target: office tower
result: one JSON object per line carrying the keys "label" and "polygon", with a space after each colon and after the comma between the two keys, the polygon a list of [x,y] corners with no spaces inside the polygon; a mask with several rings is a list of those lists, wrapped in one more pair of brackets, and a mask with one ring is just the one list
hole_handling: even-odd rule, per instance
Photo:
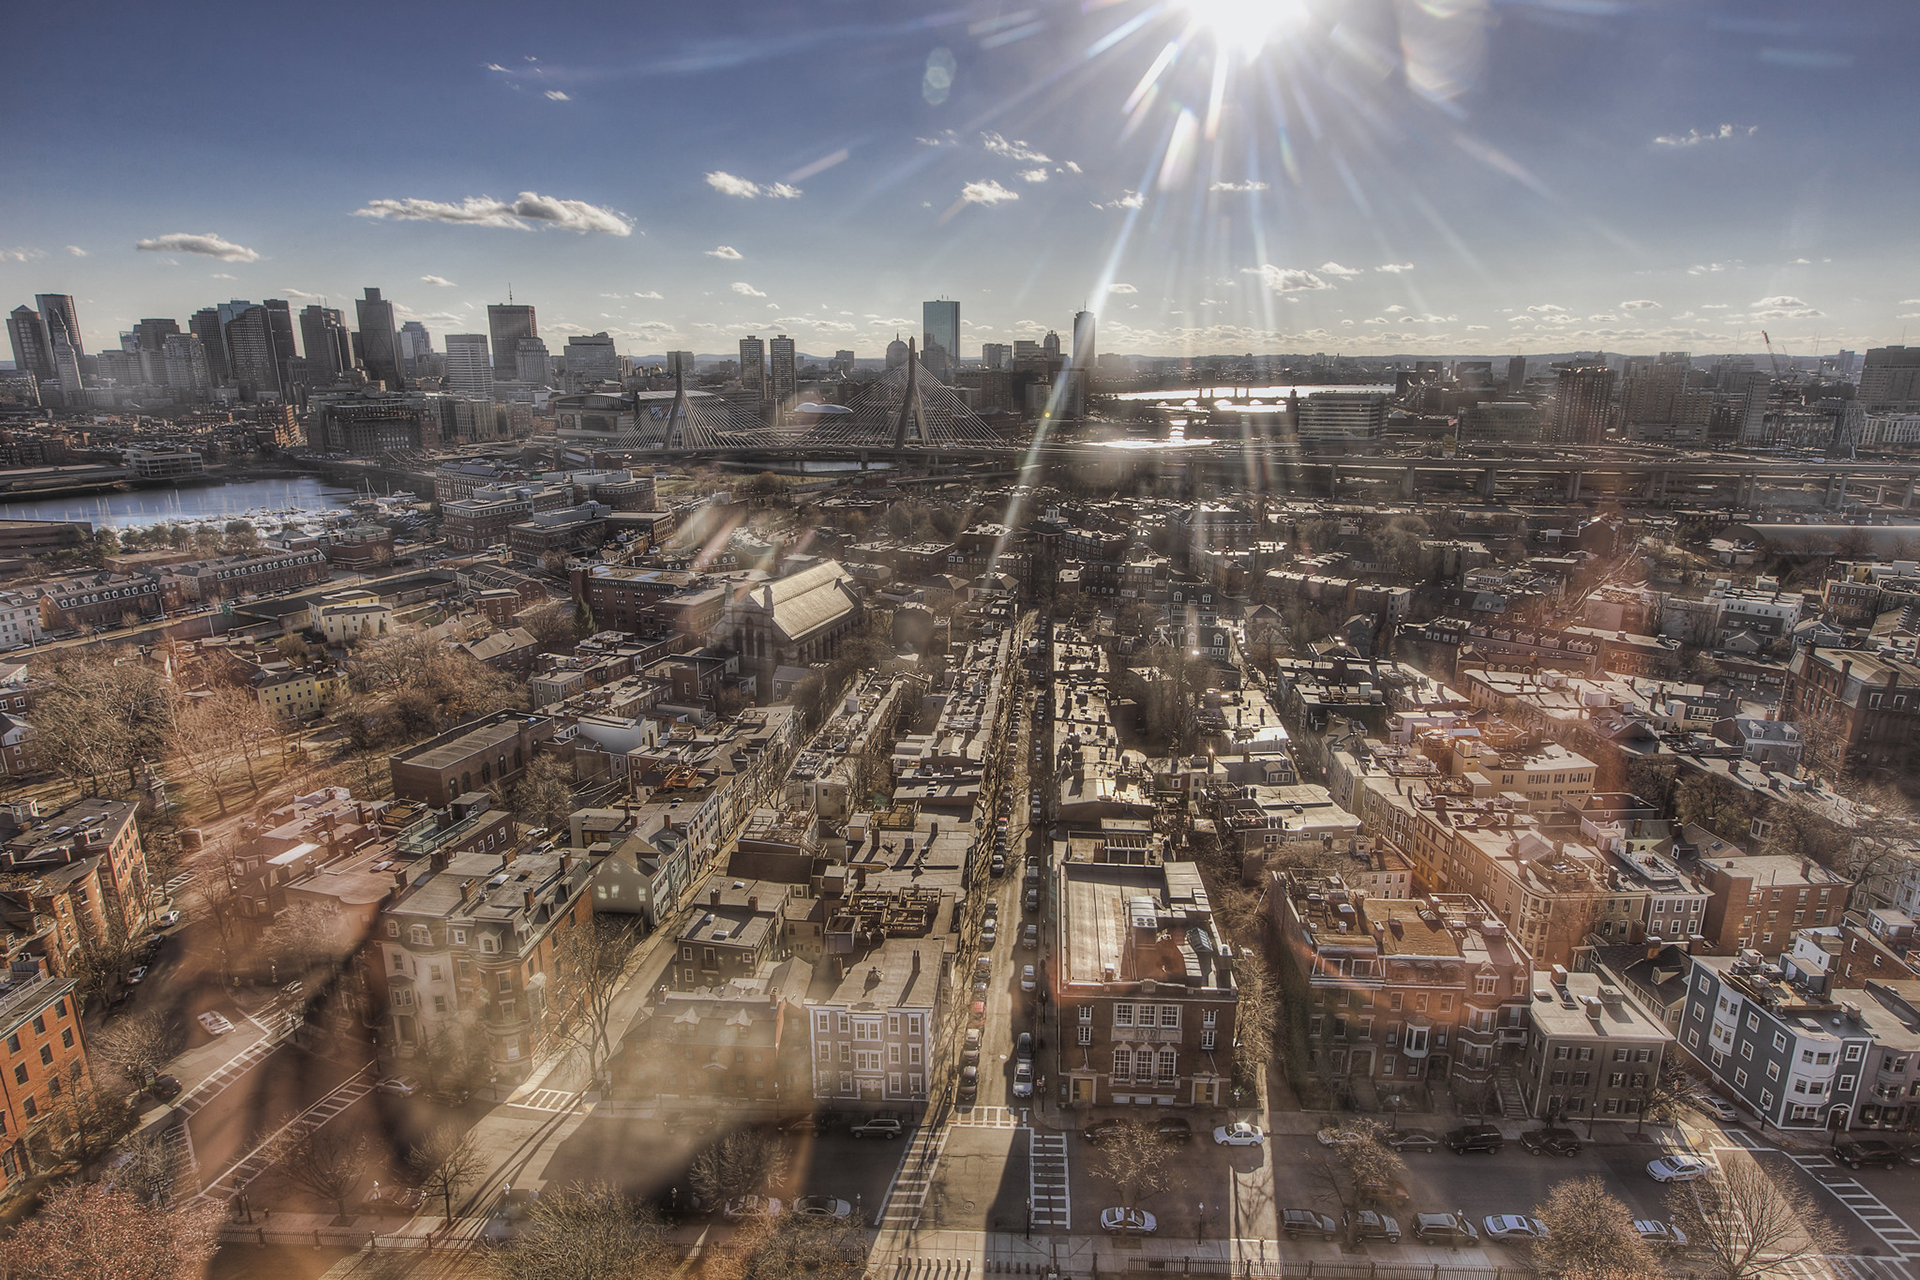
{"label": "office tower", "polygon": [[619,359],[612,339],[605,331],[591,335],[576,335],[569,338],[563,352],[564,381],[567,391],[578,392],[606,383],[618,384],[620,380]]}
{"label": "office tower", "polygon": [[78,323],[74,299],[71,295],[41,294],[36,296],[36,305],[47,327],[50,339],[55,335],[57,317],[59,327],[64,329],[76,359],[86,354]]}
{"label": "office tower", "polygon": [[1014,368],[1023,371],[1038,371],[1043,354],[1040,345],[1030,340],[1017,340],[1012,344]]}
{"label": "office tower", "polygon": [[1065,412],[1072,417],[1084,417],[1095,361],[1095,318],[1092,312],[1083,310],[1075,313],[1072,332],[1072,348],[1063,375],[1067,379]]}
{"label": "office tower", "polygon": [[233,382],[238,386],[242,400],[257,401],[277,398],[283,391],[278,354],[270,312],[264,304],[236,302],[222,306],[222,312],[232,311],[223,328]]}
{"label": "office tower", "polygon": [[1841,378],[1852,378],[1856,353],[1841,348],[1837,353],[1834,362],[1834,372]]}
{"label": "office tower", "polygon": [[1527,374],[1527,358],[1523,356],[1514,356],[1508,360],[1507,387],[1510,394],[1517,394],[1525,385]]}
{"label": "office tower", "polygon": [[1611,411],[1615,377],[1614,371],[1604,366],[1575,366],[1560,368],[1557,376],[1554,411],[1549,434],[1549,443],[1580,445],[1596,445],[1603,442]]}
{"label": "office tower", "polygon": [[923,302],[923,355],[930,354],[936,346],[944,352],[949,361],[957,361],[960,351],[960,305],[958,301],[940,300]]}
{"label": "office tower", "polygon": [[1008,368],[1012,360],[1012,348],[1009,344],[985,343],[982,349],[983,368],[990,370],[1000,370]]}
{"label": "office tower", "polygon": [[837,349],[834,357],[829,366],[830,371],[842,377],[850,377],[854,369],[856,360],[854,351],[849,349]]}
{"label": "office tower", "polygon": [[671,374],[678,372],[689,378],[695,374],[696,368],[695,352],[687,351],[668,351],[666,355],[666,373]]}
{"label": "office tower", "polygon": [[266,311],[274,350],[279,384],[283,390],[291,386],[291,363],[299,355],[295,342],[293,318],[289,303],[285,300],[265,299],[262,304]]}
{"label": "office tower", "polygon": [[216,386],[228,383],[230,376],[230,367],[227,360],[221,317],[218,309],[210,307],[196,312],[189,320],[189,331],[201,341],[211,383]]}
{"label": "office tower", "polygon": [[167,338],[181,334],[178,322],[170,318],[149,318],[140,320],[122,342],[135,354],[140,364],[140,381],[153,385],[169,385],[165,355],[165,343]]}
{"label": "office tower", "polygon": [[175,333],[165,337],[162,346],[165,385],[175,390],[200,391],[208,389],[212,383],[204,345],[196,335]]}
{"label": "office tower", "polygon": [[390,391],[403,389],[404,381],[400,365],[393,304],[384,300],[379,289],[367,287],[364,298],[355,302],[361,359],[370,380],[382,381]]}
{"label": "office tower", "polygon": [[739,340],[740,381],[743,390],[754,393],[762,399],[766,399],[765,344],[756,336],[750,335]]}
{"label": "office tower", "polygon": [[1920,413],[1920,347],[1889,346],[1867,350],[1859,377],[1857,398],[1866,413]]}
{"label": "office tower", "polygon": [[309,305],[300,312],[300,326],[305,355],[310,369],[316,371],[316,376],[338,377],[354,367],[351,338],[342,310]]}
{"label": "office tower", "polygon": [[51,345],[45,323],[37,311],[23,305],[15,309],[8,317],[8,328],[15,367],[20,373],[31,375],[37,382],[55,377]]}
{"label": "office tower", "polygon": [[68,314],[55,308],[43,311],[42,318],[47,325],[54,375],[59,381],[70,403],[76,403],[83,384],[79,361],[81,350],[77,334],[70,327]]}
{"label": "office tower", "polygon": [[551,379],[550,359],[549,352],[543,340],[537,337],[521,337],[516,344],[515,361],[517,381],[537,387],[547,386]]}
{"label": "office tower", "polygon": [[445,379],[448,389],[457,394],[478,400],[491,397],[493,368],[487,334],[451,334],[446,336]]}
{"label": "office tower", "polygon": [[908,344],[897,337],[887,347],[885,357],[885,369],[891,370],[905,366],[909,356]]}
{"label": "office tower", "polygon": [[487,309],[489,329],[495,360],[495,378],[502,381],[511,380],[517,372],[518,340],[523,337],[538,337],[534,307],[529,304],[490,304]]}
{"label": "office tower", "polygon": [[425,371],[423,362],[433,353],[430,334],[421,321],[405,321],[399,332],[399,349],[403,366],[411,376],[422,376]]}
{"label": "office tower", "polygon": [[797,390],[797,374],[795,344],[787,335],[781,334],[769,341],[771,399],[783,405],[792,400]]}
{"label": "office tower", "polygon": [[1057,332],[1050,330],[1043,340],[1041,348],[1043,357],[1056,360],[1061,356],[1061,343]]}

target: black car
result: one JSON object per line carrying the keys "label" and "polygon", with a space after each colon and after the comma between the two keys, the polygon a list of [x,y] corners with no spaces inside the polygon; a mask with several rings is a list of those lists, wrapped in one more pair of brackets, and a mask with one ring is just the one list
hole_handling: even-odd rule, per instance
{"label": "black car", "polygon": [[148,1093],[161,1102],[168,1102],[178,1096],[182,1089],[181,1082],[172,1074],[162,1074],[154,1078],[147,1086]]}
{"label": "black car", "polygon": [[1096,1145],[1123,1130],[1129,1122],[1125,1120],[1114,1118],[1097,1121],[1087,1126],[1082,1132],[1081,1137],[1088,1143]]}
{"label": "black car", "polygon": [[1171,1116],[1160,1119],[1155,1126],[1156,1133],[1165,1142],[1186,1142],[1192,1138],[1192,1126],[1185,1117]]}
{"label": "black car", "polygon": [[1524,1132],[1520,1139],[1524,1147],[1533,1155],[1555,1155],[1572,1157],[1578,1154],[1584,1144],[1572,1130],[1549,1127]]}
{"label": "black car", "polygon": [[1281,1215],[1281,1232],[1288,1237],[1299,1235],[1317,1235],[1327,1242],[1336,1239],[1339,1231],[1339,1224],[1330,1216],[1306,1209],[1285,1209]]}
{"label": "black car", "polygon": [[1867,1164],[1882,1167],[1893,1167],[1901,1165],[1904,1159],[1903,1148],[1882,1139],[1861,1138],[1839,1141],[1834,1148],[1834,1158],[1856,1170]]}
{"label": "black car", "polygon": [[1497,1153],[1504,1148],[1504,1137],[1496,1127],[1488,1125],[1468,1125],[1456,1128],[1445,1136],[1446,1145],[1456,1153]]}
{"label": "black car", "polygon": [[1434,1152],[1441,1143],[1440,1137],[1431,1131],[1423,1129],[1393,1130],[1383,1135],[1381,1140],[1393,1150],[1403,1152]]}
{"label": "black car", "polygon": [[1398,1243],[1401,1239],[1401,1228],[1397,1219],[1371,1210],[1345,1213],[1342,1220],[1355,1243],[1370,1239],[1383,1239],[1390,1243]]}

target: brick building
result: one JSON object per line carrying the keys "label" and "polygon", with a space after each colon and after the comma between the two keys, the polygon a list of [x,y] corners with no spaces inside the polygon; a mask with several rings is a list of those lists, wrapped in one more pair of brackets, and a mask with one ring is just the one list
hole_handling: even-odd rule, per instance
{"label": "brick building", "polygon": [[1846,878],[1805,858],[1789,856],[1743,856],[1699,859],[1697,875],[1711,894],[1700,930],[1707,940],[1704,950],[1727,956],[1749,948],[1772,958],[1789,946],[1796,929],[1838,926],[1843,918],[1850,886]]}
{"label": "brick building", "polygon": [[1903,770],[1916,762],[1916,746],[1920,744],[1920,664],[1903,657],[1884,657],[1862,650],[1838,650],[1803,645],[1791,659],[1779,711],[1780,718],[1800,725],[1807,762],[1833,776],[1859,763]]}
{"label": "brick building", "polygon": [[16,957],[0,987],[0,1044],[5,1044],[0,1069],[0,1197],[11,1196],[36,1172],[52,1172],[62,1160],[48,1152],[64,1147],[72,1132],[67,1107],[84,1096],[91,1082],[86,1042],[71,978],[50,976],[33,957]]}
{"label": "brick building", "polygon": [[556,727],[550,717],[503,711],[453,729],[389,757],[395,795],[443,807],[459,794],[499,784],[505,786],[520,776],[530,764],[537,744],[553,737]]}

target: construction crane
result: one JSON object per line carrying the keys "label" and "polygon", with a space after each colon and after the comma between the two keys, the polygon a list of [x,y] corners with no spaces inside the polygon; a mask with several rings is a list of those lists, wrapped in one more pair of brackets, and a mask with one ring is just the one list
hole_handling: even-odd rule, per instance
{"label": "construction crane", "polygon": [[1773,376],[1776,380],[1780,378],[1780,369],[1777,356],[1774,351],[1768,332],[1763,329],[1762,334],[1769,357]]}

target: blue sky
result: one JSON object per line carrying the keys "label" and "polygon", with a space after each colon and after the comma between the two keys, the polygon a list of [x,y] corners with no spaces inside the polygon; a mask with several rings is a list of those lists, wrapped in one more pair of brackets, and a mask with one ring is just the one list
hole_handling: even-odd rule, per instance
{"label": "blue sky", "polygon": [[1010,0],[643,3],[244,5],[15,6],[0,56],[8,85],[7,180],[0,188],[0,300],[8,308],[40,292],[74,292],[91,348],[145,316],[177,317],[227,297],[349,300],[373,284],[440,335],[482,329],[488,301],[534,302],[545,337],[608,329],[625,352],[730,351],[739,335],[790,332],[807,352],[877,355],[895,332],[916,332],[922,298],[960,299],[967,347],[1066,330],[1081,304],[1098,311],[1103,352],[1759,351],[1761,328],[1795,355],[1896,342],[1920,317],[1917,10],[1907,3],[1488,4],[1483,0]]}

